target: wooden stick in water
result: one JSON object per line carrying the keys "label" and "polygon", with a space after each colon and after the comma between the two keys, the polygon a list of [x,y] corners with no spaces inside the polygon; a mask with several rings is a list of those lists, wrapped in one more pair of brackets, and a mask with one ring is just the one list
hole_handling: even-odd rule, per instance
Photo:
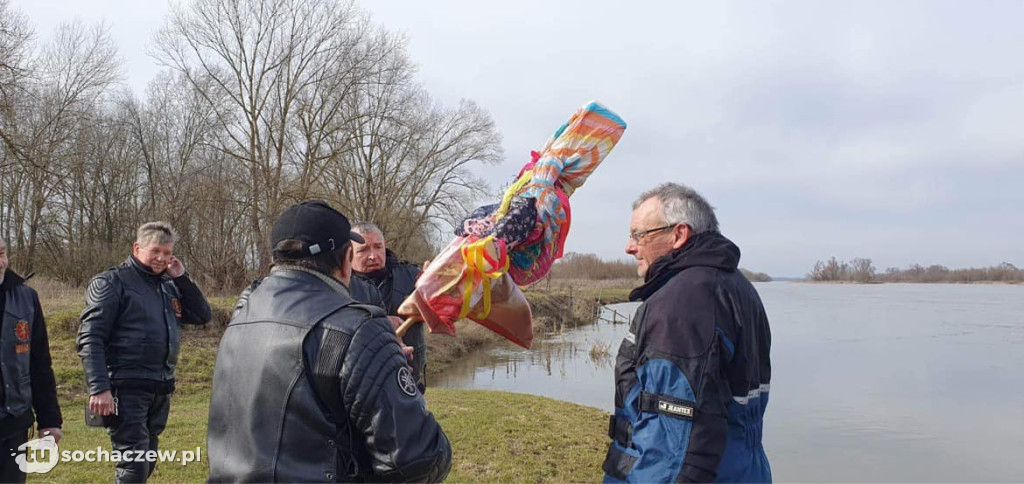
{"label": "wooden stick in water", "polygon": [[402,337],[415,323],[422,321],[414,315],[415,316],[409,316],[396,330],[396,336]]}

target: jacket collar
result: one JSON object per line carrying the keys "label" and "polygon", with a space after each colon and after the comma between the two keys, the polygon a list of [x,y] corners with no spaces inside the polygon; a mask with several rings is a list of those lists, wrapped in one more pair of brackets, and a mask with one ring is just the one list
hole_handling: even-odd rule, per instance
{"label": "jacket collar", "polygon": [[363,278],[372,282],[377,285],[379,285],[383,282],[392,278],[394,269],[401,263],[401,261],[394,252],[389,249],[385,249],[385,265],[383,268],[370,272],[363,272],[353,271],[353,273]]}
{"label": "jacket collar", "polygon": [[642,301],[648,298],[675,276],[687,268],[700,266],[710,267],[729,272],[735,271],[738,267],[740,256],[740,250],[733,242],[716,232],[706,232],[690,237],[681,248],[675,250],[655,261],[649,268],[645,278],[645,283],[631,292],[629,297],[631,301]]}
{"label": "jacket collar", "polygon": [[124,264],[131,267],[137,271],[143,276],[151,280],[159,281],[163,279],[166,272],[158,274],[155,272],[132,255],[131,254]]}
{"label": "jacket collar", "polygon": [[24,284],[24,279],[19,275],[9,268],[5,270],[4,280],[0,284],[0,291],[6,291],[16,286]]}
{"label": "jacket collar", "polygon": [[344,284],[332,277],[311,269],[295,265],[285,264],[280,265],[276,265],[271,269],[271,273],[281,271],[295,271],[310,274],[324,282],[330,288],[334,291],[347,297],[351,297],[349,289]]}

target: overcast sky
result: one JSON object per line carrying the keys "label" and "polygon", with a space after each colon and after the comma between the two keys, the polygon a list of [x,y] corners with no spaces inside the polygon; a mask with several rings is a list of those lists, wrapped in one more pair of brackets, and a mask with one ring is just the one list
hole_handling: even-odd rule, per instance
{"label": "overcast sky", "polygon": [[[870,257],[879,269],[916,263],[961,267],[994,265],[1004,261],[1024,265],[1024,1],[829,2],[819,1],[680,2],[562,1],[411,1],[374,0],[360,3],[380,25],[407,35],[410,55],[419,66],[419,79],[438,100],[453,104],[465,97],[490,111],[504,138],[505,163],[483,170],[496,192],[571,113],[589,99],[600,100],[630,124],[619,145],[573,198],[573,223],[566,250],[623,258],[632,200],[644,190],[664,181],[685,182],[700,191],[716,208],[723,232],[743,249],[741,266],[777,276],[803,276],[818,259]],[[64,20],[106,21],[125,61],[125,81],[140,94],[159,69],[144,51],[168,10],[166,0],[13,0],[32,20],[42,41]]]}

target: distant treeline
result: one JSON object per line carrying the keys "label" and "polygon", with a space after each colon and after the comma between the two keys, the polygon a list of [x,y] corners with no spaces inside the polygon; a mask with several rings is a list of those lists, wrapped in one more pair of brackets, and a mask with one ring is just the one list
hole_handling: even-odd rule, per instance
{"label": "distant treeline", "polygon": [[772,282],[772,278],[769,274],[759,272],[755,272],[742,268],[740,268],[741,271],[748,280],[752,282]]}
{"label": "distant treeline", "polygon": [[553,265],[549,275],[553,279],[584,279],[599,280],[633,278],[637,277],[636,266],[635,262],[623,260],[605,260],[594,254],[584,254],[569,252]]}
{"label": "distant treeline", "polygon": [[[635,261],[618,259],[614,260],[605,260],[592,253],[583,254],[570,252],[553,265],[550,274],[551,279],[585,279],[594,280],[625,279],[637,277],[637,266]],[[767,282],[773,280],[767,273],[757,273],[740,268],[744,275],[752,282]]]}
{"label": "distant treeline", "polygon": [[983,268],[951,269],[941,265],[922,266],[918,264],[913,264],[904,269],[893,267],[888,268],[882,273],[878,273],[871,260],[866,258],[856,258],[848,262],[832,258],[826,261],[818,261],[808,276],[810,280],[821,282],[843,281],[864,283],[875,282],[951,283],[992,282],[1024,282],[1024,271],[1006,261],[996,266]]}

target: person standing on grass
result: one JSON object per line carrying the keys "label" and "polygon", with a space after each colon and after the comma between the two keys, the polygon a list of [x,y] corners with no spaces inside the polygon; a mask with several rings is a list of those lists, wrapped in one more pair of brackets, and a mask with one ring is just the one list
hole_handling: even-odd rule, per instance
{"label": "person standing on grass", "polygon": [[[396,329],[402,321],[397,312],[401,304],[415,289],[415,282],[421,271],[418,266],[399,259],[391,250],[387,249],[384,234],[375,224],[367,222],[359,222],[353,225],[353,231],[361,235],[365,243],[354,242],[354,253],[353,266],[355,278],[367,282],[378,289],[383,306]],[[413,325],[401,338],[403,342],[414,349],[412,360],[413,376],[422,393],[427,389],[425,375],[427,361],[427,353],[425,324],[420,322]]]}
{"label": "person standing on grass", "polygon": [[212,386],[207,443],[210,466],[209,482],[442,482],[451,468],[451,446],[417,388],[391,325],[382,309],[353,300],[348,289],[352,273],[352,242],[363,243],[363,238],[352,230],[347,218],[322,201],[309,201],[287,208],[272,228],[273,267],[269,275],[241,297],[219,346]]}
{"label": "person standing on grass", "polygon": [[738,271],[739,248],[720,233],[712,206],[692,188],[667,182],[641,195],[634,204],[626,252],[636,258],[644,284],[631,292],[630,300],[642,301],[621,344],[615,367],[615,412],[608,427],[612,441],[603,465],[606,482],[771,482],[771,471],[762,443],[763,416],[767,405],[771,373],[770,360],[771,337],[768,319],[755,287]]}
{"label": "person standing on grass", "polygon": [[18,447],[27,442],[30,429],[37,422],[38,437],[52,436],[57,444],[61,438],[62,414],[57,400],[55,377],[52,369],[45,320],[37,293],[25,285],[23,278],[9,269],[8,248],[4,239],[0,238],[0,339],[0,482],[25,482],[25,477],[15,460]]}
{"label": "person standing on grass", "polygon": [[[167,422],[171,395],[175,385],[175,369],[179,354],[182,324],[199,325],[208,323],[212,317],[211,308],[202,292],[173,253],[178,234],[166,222],[149,222],[140,227],[130,256],[124,263],[94,277],[88,287],[77,342],[77,351],[82,360],[89,394],[88,410],[102,417],[114,449],[121,452],[158,450],[158,439]],[[145,482],[155,469],[155,462],[122,461],[115,465],[115,482]]]}

